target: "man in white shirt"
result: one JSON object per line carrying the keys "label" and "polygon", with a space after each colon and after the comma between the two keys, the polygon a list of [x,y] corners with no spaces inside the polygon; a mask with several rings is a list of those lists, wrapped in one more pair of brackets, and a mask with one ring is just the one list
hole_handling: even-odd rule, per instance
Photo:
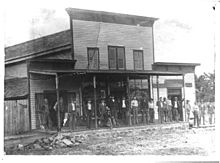
{"label": "man in white shirt", "polygon": [[127,107],[127,101],[125,97],[122,97],[121,107],[122,115],[122,119],[126,124],[127,119],[126,115]]}
{"label": "man in white shirt", "polygon": [[168,113],[168,119],[170,123],[172,120],[172,103],[170,97],[170,95],[167,100],[167,107],[168,111],[167,115]]}
{"label": "man in white shirt", "polygon": [[149,112],[150,118],[149,122],[152,123],[154,123],[154,106],[153,99],[150,99],[148,103]]}
{"label": "man in white shirt", "polygon": [[87,111],[87,126],[90,130],[92,125],[91,122],[92,124],[92,109],[93,111],[92,106],[91,100],[88,100],[86,107]]}
{"label": "man in white shirt", "polygon": [[138,124],[138,102],[135,96],[131,102],[131,105],[133,117],[133,122],[134,126],[136,124]]}

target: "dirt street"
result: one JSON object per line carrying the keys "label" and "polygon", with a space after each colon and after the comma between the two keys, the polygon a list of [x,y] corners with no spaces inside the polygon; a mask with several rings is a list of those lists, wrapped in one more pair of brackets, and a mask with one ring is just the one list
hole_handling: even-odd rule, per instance
{"label": "dirt street", "polygon": [[191,155],[210,156],[215,153],[215,130],[212,126],[212,128],[206,128],[180,129],[176,130],[172,129],[154,130],[146,132],[140,131],[134,131],[127,134],[118,137],[114,130],[109,136],[98,137],[96,136],[89,136],[86,140],[79,144],[72,147],[47,150],[18,151],[10,154],[27,155],[89,155]]}

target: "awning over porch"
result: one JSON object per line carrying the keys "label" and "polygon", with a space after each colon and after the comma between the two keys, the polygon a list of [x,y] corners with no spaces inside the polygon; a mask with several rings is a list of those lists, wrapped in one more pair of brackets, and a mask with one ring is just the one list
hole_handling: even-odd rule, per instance
{"label": "awning over porch", "polygon": [[50,69],[45,70],[47,69],[41,70],[37,69],[33,69],[29,71],[32,73],[43,74],[52,74],[61,73],[59,74],[65,73],[82,74],[91,74],[95,75],[108,74],[118,74],[123,75],[140,76],[150,75],[161,76],[178,76],[183,75],[183,74],[179,72],[175,72],[165,71],[167,72],[162,71],[146,70],[137,70],[139,71],[133,70],[79,70],[81,69],[76,70],[52,69],[48,70]]}

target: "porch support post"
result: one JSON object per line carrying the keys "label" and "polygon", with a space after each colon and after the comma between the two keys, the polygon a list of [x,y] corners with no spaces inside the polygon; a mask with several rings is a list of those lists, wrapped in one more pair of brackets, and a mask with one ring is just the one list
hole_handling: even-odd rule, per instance
{"label": "porch support post", "polygon": [[30,69],[30,61],[27,61],[27,70],[28,84],[28,104],[29,118],[29,128],[30,132],[32,128],[31,117],[31,95],[30,80],[30,71],[29,73]]}
{"label": "porch support post", "polygon": [[55,77],[56,81],[55,84],[56,82],[56,89],[57,103],[57,118],[58,122],[57,127],[57,131],[60,132],[61,130],[61,126],[60,113],[60,109],[59,94],[59,77],[58,79],[59,76],[57,72],[56,75],[56,79]]}
{"label": "porch support post", "polygon": [[[182,80],[183,84],[182,82],[183,86],[183,97],[184,99],[182,108],[183,116],[183,121],[186,121],[186,117],[185,106],[186,99],[185,98],[185,76],[183,73],[182,78]],[[184,107],[183,108],[183,106],[184,106]]]}
{"label": "porch support post", "polygon": [[111,96],[110,95],[110,88],[109,81],[109,77],[107,76],[106,84],[107,88],[107,97]]}
{"label": "porch support post", "polygon": [[129,76],[127,76],[127,85],[126,89],[127,87],[126,93],[127,91],[128,102],[128,106],[126,114],[128,125],[131,126],[131,117],[130,110],[131,110],[130,106],[131,108],[130,103],[131,103],[130,96],[130,89],[129,80]]}
{"label": "porch support post", "polygon": [[93,78],[94,92],[94,107],[95,121],[95,128],[97,128],[97,109],[96,98],[97,100],[96,95],[96,77],[94,74]]}
{"label": "porch support post", "polygon": [[149,101],[152,97],[151,98],[151,93],[150,80],[150,74],[148,77],[148,87],[149,99],[148,99]]}
{"label": "porch support post", "polygon": [[157,74],[156,78],[157,88],[157,102],[159,99],[159,76]]}

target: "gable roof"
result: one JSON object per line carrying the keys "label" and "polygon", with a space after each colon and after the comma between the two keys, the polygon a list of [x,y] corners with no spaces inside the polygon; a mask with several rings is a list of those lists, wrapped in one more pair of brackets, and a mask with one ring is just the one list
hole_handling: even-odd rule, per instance
{"label": "gable roof", "polygon": [[22,43],[11,46],[5,48],[5,59],[6,63],[15,60],[25,60],[27,57],[34,56],[37,54],[52,50],[68,46],[72,45],[71,44],[71,34],[70,30],[67,30],[60,32],[50,35],[42,37]]}
{"label": "gable roof", "polygon": [[27,78],[14,78],[12,79],[8,79],[4,81],[4,99],[22,99],[27,98],[28,92],[28,82]]}

